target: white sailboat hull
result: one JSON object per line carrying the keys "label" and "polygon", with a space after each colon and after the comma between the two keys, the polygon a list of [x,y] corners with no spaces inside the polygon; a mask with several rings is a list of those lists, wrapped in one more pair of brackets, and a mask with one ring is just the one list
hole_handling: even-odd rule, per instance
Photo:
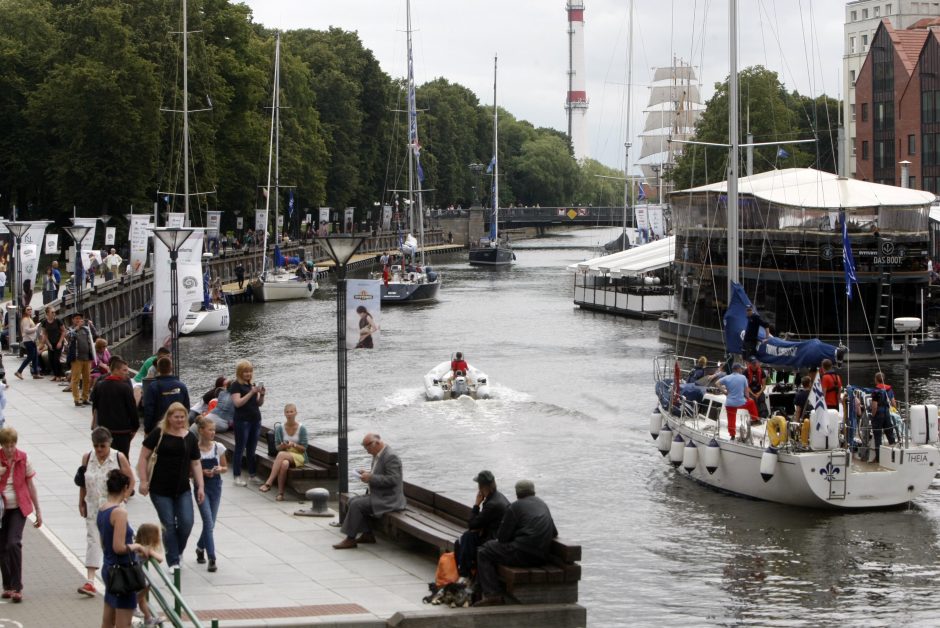
{"label": "white sailboat hull", "polygon": [[308,281],[292,278],[273,278],[267,276],[262,280],[254,280],[251,285],[255,299],[263,302],[289,300],[312,298],[317,288],[316,282],[312,280]]}
{"label": "white sailboat hull", "polygon": [[466,396],[476,399],[487,399],[491,396],[486,374],[469,364],[466,375],[463,382],[458,383],[458,379],[450,369],[451,361],[444,361],[433,368],[423,377],[426,391],[426,398],[430,401],[436,401],[457,398],[461,396]]}
{"label": "white sailboat hull", "polygon": [[180,334],[187,335],[202,334],[227,331],[229,327],[230,319],[228,306],[224,304],[214,304],[207,310],[201,309],[187,312],[180,329]]}

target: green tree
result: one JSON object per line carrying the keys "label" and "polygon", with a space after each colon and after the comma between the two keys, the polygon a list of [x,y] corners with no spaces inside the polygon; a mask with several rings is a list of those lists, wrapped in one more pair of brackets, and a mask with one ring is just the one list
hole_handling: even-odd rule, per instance
{"label": "green tree", "polygon": [[567,143],[555,135],[544,134],[523,144],[521,154],[512,160],[512,167],[508,176],[518,201],[528,205],[538,204],[546,206],[565,204],[578,201],[573,197],[576,191],[579,172],[577,163],[569,152]]}

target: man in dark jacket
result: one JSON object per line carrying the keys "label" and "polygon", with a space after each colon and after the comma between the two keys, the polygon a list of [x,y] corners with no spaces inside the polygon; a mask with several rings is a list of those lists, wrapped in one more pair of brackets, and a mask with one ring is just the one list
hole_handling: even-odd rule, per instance
{"label": "man in dark jacket", "polygon": [[494,475],[489,470],[483,470],[473,479],[478,485],[478,491],[467,531],[456,541],[454,550],[459,576],[465,579],[470,577],[476,565],[478,547],[484,543],[495,538],[504,515],[509,506],[508,500],[502,493],[498,491]]}
{"label": "man in dark jacket", "polygon": [[535,496],[534,484],[529,480],[519,480],[515,486],[517,500],[510,505],[501,522],[496,539],[487,542],[478,550],[478,579],[484,596],[474,606],[491,606],[504,604],[504,600],[500,593],[497,571],[499,565],[527,567],[544,564],[548,560],[550,546],[557,533],[549,508],[541,499]]}
{"label": "man in dark jacket", "polygon": [[145,434],[149,434],[163,418],[166,411],[173,402],[181,402],[189,411],[190,401],[187,387],[172,372],[172,360],[167,357],[162,357],[157,360],[157,376],[145,391],[144,398],[144,428]]}
{"label": "man in dark jacket", "polygon": [[91,398],[93,414],[92,429],[99,426],[108,428],[112,435],[112,447],[129,457],[130,444],[140,425],[139,417],[132,387],[128,378],[129,370],[126,362],[118,356],[113,356],[109,363],[110,375],[100,380],[91,392]]}

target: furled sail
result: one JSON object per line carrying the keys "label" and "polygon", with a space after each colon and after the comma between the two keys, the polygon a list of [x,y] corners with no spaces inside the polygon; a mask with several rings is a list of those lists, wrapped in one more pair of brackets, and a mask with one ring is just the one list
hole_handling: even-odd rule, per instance
{"label": "furled sail", "polygon": [[697,77],[694,70],[691,66],[682,65],[671,67],[660,67],[654,69],[653,83],[668,80],[683,81],[696,81]]}
{"label": "furled sail", "polygon": [[645,132],[663,129],[694,127],[701,117],[703,110],[684,110],[680,111],[670,108],[671,109],[654,110],[647,112],[647,116],[643,130]]}

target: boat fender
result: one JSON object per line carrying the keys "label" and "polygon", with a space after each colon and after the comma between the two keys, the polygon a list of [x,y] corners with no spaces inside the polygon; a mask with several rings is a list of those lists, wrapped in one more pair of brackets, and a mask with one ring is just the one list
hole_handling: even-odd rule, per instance
{"label": "boat fender", "polygon": [[810,429],[811,425],[808,417],[803,419],[800,432],[800,441],[803,447],[807,447],[809,443]]}
{"label": "boat fender", "polygon": [[763,480],[766,483],[774,476],[778,459],[777,449],[772,446],[768,446],[763,452],[760,464],[760,473]]}
{"label": "boat fender", "polygon": [[928,443],[936,443],[940,438],[940,425],[938,425],[938,406],[933,404],[927,404],[928,426]]}
{"label": "boat fender", "polygon": [[779,447],[783,443],[787,443],[787,421],[785,417],[776,414],[767,421],[766,427],[770,442],[772,447]]}
{"label": "boat fender", "polygon": [[682,460],[682,466],[690,475],[697,465],[698,461],[698,449],[693,440],[690,438],[685,447]]}
{"label": "boat fender", "polygon": [[415,282],[416,280],[416,275],[414,272],[410,272],[409,274],[408,272],[408,280],[411,282]]}
{"label": "boat fender", "polygon": [[657,439],[657,448],[664,457],[670,452],[673,433],[669,425],[665,424],[662,428]]}
{"label": "boat fender", "polygon": [[928,432],[929,434],[928,422],[932,420],[932,416],[928,416],[928,406],[921,404],[915,404],[910,406],[910,426],[912,443],[916,445],[924,445],[928,440]]}
{"label": "boat fender", "polygon": [[681,434],[677,433],[671,443],[669,454],[669,460],[673,467],[678,468],[683,461],[684,456],[685,442]]}
{"label": "boat fender", "polygon": [[705,449],[704,454],[704,462],[706,470],[709,474],[713,474],[718,469],[720,461],[720,446],[718,442],[715,438],[712,438]]}
{"label": "boat fender", "polygon": [[660,431],[662,427],[662,415],[657,407],[650,415],[650,434],[655,441],[659,435]]}

